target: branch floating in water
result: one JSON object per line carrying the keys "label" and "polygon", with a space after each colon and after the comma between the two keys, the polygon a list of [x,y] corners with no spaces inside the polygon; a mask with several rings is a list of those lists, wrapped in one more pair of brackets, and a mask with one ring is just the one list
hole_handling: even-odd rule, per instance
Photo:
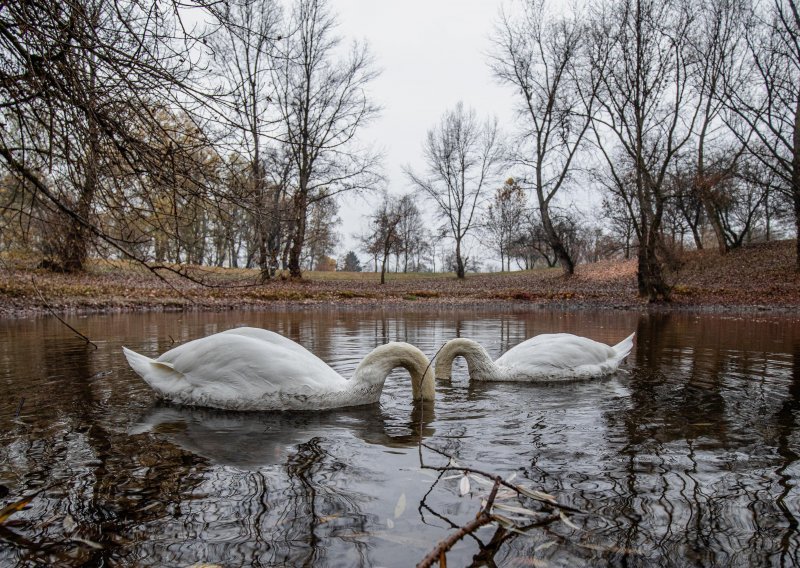
{"label": "branch floating in water", "polygon": [[442,568],[446,568],[446,553],[453,545],[466,536],[473,533],[479,528],[494,521],[490,512],[502,480],[498,475],[495,479],[494,484],[484,506],[479,512],[475,519],[464,525],[457,531],[442,541],[418,564],[416,568],[429,568],[438,562]]}

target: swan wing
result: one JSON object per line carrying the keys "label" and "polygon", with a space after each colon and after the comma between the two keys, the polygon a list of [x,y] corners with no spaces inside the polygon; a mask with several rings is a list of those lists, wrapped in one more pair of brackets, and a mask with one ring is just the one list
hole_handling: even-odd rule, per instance
{"label": "swan wing", "polygon": [[629,355],[633,347],[633,342],[635,335],[635,331],[625,339],[612,347],[616,354],[615,356],[620,362]]}
{"label": "swan wing", "polygon": [[514,374],[532,377],[583,377],[603,375],[615,371],[622,359],[614,348],[591,339],[571,334],[560,333],[558,334],[542,334],[529,339],[513,348],[495,361],[496,365]]}
{"label": "swan wing", "polygon": [[304,357],[314,359],[327,367],[327,364],[314,354],[298,343],[278,333],[265,329],[249,327],[238,327],[222,332],[224,334],[237,335],[259,340],[267,344],[284,347],[285,349],[294,351]]}
{"label": "swan wing", "polygon": [[296,343],[276,334],[263,335],[245,331],[237,333],[225,332],[188,342],[161,355],[155,362],[168,365],[182,376],[194,388],[219,395],[226,394],[238,398],[256,397],[279,392],[306,392],[340,388],[346,380],[321,360]]}

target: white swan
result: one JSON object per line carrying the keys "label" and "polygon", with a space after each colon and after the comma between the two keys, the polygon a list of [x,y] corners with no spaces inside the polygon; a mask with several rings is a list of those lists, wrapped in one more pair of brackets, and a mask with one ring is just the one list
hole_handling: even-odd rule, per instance
{"label": "white swan", "polygon": [[352,379],[346,380],[323,361],[300,345],[276,333],[262,329],[241,327],[194,340],[168,351],[154,360],[123,347],[125,355],[130,365],[161,398],[174,403],[234,410],[274,410],[325,409],[374,403],[378,401],[387,375],[397,366],[409,370],[412,381],[412,393],[415,400],[434,400],[434,379],[427,357],[418,349],[410,344],[397,342],[379,346],[365,357],[355,371]]}
{"label": "white swan", "polygon": [[475,341],[464,338],[451,339],[436,355],[435,373],[436,379],[449,379],[454,358],[462,355],[467,363],[471,380],[499,381],[551,381],[601,377],[615,372],[622,361],[632,350],[634,333],[613,347],[587,338],[565,333],[537,335],[512,348],[493,362],[483,347]]}

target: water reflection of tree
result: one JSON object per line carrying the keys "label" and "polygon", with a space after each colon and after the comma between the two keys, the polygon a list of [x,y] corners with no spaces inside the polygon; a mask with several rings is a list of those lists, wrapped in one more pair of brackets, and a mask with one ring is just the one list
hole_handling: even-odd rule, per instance
{"label": "water reflection of tree", "polygon": [[[425,437],[433,434],[434,409],[417,403],[409,415],[400,416],[395,412],[386,412],[379,405],[310,413],[242,413],[158,404],[141,417],[134,428],[138,432],[151,431],[154,436],[211,462],[197,491],[209,497],[183,503],[183,513],[194,522],[211,526],[223,519],[234,536],[225,538],[225,551],[214,551],[214,558],[236,559],[244,565],[308,565],[324,561],[327,553],[346,554],[350,565],[353,554],[364,567],[372,565],[368,558],[369,527],[375,527],[376,517],[362,513],[363,506],[375,498],[358,491],[362,483],[374,484],[374,470],[350,462],[329,448],[337,448],[351,436],[365,443],[383,448],[416,448],[421,431]],[[187,542],[186,554],[192,549]]]}
{"label": "water reflection of tree", "polygon": [[[623,432],[627,442],[619,452],[626,457],[625,475],[610,482],[616,497],[607,514],[621,521],[617,542],[624,549],[651,550],[652,559],[683,558],[690,564],[717,565],[761,565],[772,562],[768,550],[780,550],[782,556],[797,560],[797,521],[790,500],[792,477],[787,470],[797,461],[796,446],[792,447],[800,389],[794,379],[787,393],[778,396],[774,386],[780,377],[779,362],[768,361],[769,338],[743,337],[733,339],[724,322],[699,324],[691,318],[658,315],[642,318],[637,331],[636,368],[631,379],[631,406],[621,415],[611,413],[606,416],[612,430]],[[768,470],[775,467],[772,481],[757,472]],[[782,458],[779,464],[770,456],[770,446]],[[764,344],[764,357],[752,356]],[[777,431],[774,439],[767,433]]]}
{"label": "water reflection of tree", "polygon": [[[363,512],[374,493],[358,494],[360,474],[323,430],[293,444],[281,460],[253,470],[217,462],[175,442],[181,430],[129,436],[114,425],[127,419],[126,393],[147,400],[146,389],[126,370],[106,379],[95,375],[108,371],[118,348],[104,343],[97,355],[40,322],[32,325],[21,356],[0,344],[0,359],[13,365],[2,375],[10,395],[1,402],[0,474],[13,491],[49,486],[20,517],[27,522],[13,528],[33,542],[64,542],[63,549],[78,550],[89,564],[138,564],[144,558],[231,563],[276,564],[286,561],[329,563],[352,550],[356,563],[366,564],[375,535],[358,535],[354,527],[375,530],[376,522]],[[589,436],[569,423],[559,432],[574,437],[557,456],[576,459],[562,468],[549,467],[548,460],[560,440],[548,426],[549,415],[533,403],[527,408],[529,432],[520,451],[531,457],[527,476],[571,503],[602,514],[614,524],[589,523],[582,537],[589,543],[612,543],[620,549],[611,564],[644,565],[670,562],[700,565],[790,565],[800,563],[797,520],[798,423],[800,416],[800,351],[797,324],[748,322],[676,314],[641,318],[632,374],[619,380],[631,390],[622,406],[598,399],[598,428]],[[256,314],[249,322],[295,337],[346,372],[374,345],[392,339],[407,338],[430,354],[457,330],[482,340],[509,344],[544,331],[578,331],[587,315],[494,313],[483,326],[480,313],[457,310],[443,314],[414,313],[404,323],[392,324],[393,313]],[[170,347],[169,334],[179,341],[244,323],[242,315],[184,316],[136,316],[93,320],[88,336],[141,337],[140,326],[156,329],[151,353]],[[437,440],[452,440],[483,421],[465,419],[464,408],[485,407],[475,399],[496,394],[496,388],[457,382],[438,391]],[[385,433],[368,426],[347,430],[361,441],[388,445],[385,436],[411,442],[415,432],[399,396],[383,399]],[[533,556],[535,545],[527,538],[506,542],[500,549],[503,558]],[[591,324],[583,334],[613,340],[626,318]],[[100,552],[76,542],[66,542],[65,513],[75,517],[76,536],[100,541],[106,548]],[[19,396],[27,396],[22,415],[32,429],[11,423]],[[582,459],[602,445],[592,471],[578,470]],[[0,552],[0,563],[24,555],[24,544]],[[563,557],[554,546],[547,560],[583,558],[577,550]],[[332,493],[339,485],[352,503]],[[480,455],[497,456],[496,450],[474,451]],[[374,483],[374,470],[363,475]],[[467,445],[451,449],[473,452]]]}
{"label": "water reflection of tree", "polygon": [[[330,527],[338,518],[347,517],[349,525],[357,527],[358,532],[364,533],[368,520],[360,511],[356,500],[343,493],[337,493],[334,488],[326,485],[339,472],[348,468],[345,464],[334,459],[324,448],[324,442],[319,438],[313,438],[307,442],[297,446],[297,452],[287,461],[286,468],[289,485],[284,494],[278,515],[278,525],[283,525],[283,537],[276,539],[284,542],[286,547],[281,554],[286,556],[288,564],[296,566],[313,566],[325,551],[318,529],[327,523]],[[362,560],[361,565],[365,565],[366,548],[364,544],[356,540],[354,543]]]}
{"label": "water reflection of tree", "polygon": [[[104,565],[127,555],[119,545],[119,536],[140,525],[158,522],[179,506],[182,491],[198,481],[197,463],[171,448],[149,446],[152,453],[144,452],[127,435],[107,429],[107,402],[95,379],[98,374],[94,351],[80,341],[45,335],[40,342],[28,344],[29,364],[40,365],[25,389],[28,426],[19,426],[13,433],[13,442],[3,450],[4,475],[19,476],[18,491],[47,488],[35,498],[27,515],[31,522],[20,529],[32,547],[18,553],[36,556],[60,551],[69,554],[60,561],[66,565]],[[20,373],[21,380],[29,375]]]}
{"label": "water reflection of tree", "polygon": [[786,520],[786,528],[780,539],[780,566],[786,566],[799,564],[800,535],[798,518],[797,497],[792,500],[791,495],[797,486],[796,475],[792,475],[791,467],[798,462],[798,448],[800,444],[797,421],[800,414],[800,343],[793,343],[793,370],[792,379],[789,385],[787,396],[776,413],[775,418],[777,435],[776,448],[781,461],[776,471],[780,492],[775,502]]}

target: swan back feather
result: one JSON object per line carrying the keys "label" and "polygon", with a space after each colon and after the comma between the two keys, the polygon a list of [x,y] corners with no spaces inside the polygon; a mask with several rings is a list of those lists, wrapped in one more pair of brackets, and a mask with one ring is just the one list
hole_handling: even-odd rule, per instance
{"label": "swan back feather", "polygon": [[378,402],[387,374],[397,366],[406,367],[412,375],[412,389],[415,398],[433,399],[433,377],[426,375],[427,357],[415,347],[402,343],[389,344],[378,347],[362,361],[353,379],[348,381],[313,354],[298,344],[278,334],[255,328],[238,328],[188,342],[152,359],[123,347],[125,355],[131,367],[146,381],[159,397],[174,403],[234,410],[261,410],[326,409]]}

